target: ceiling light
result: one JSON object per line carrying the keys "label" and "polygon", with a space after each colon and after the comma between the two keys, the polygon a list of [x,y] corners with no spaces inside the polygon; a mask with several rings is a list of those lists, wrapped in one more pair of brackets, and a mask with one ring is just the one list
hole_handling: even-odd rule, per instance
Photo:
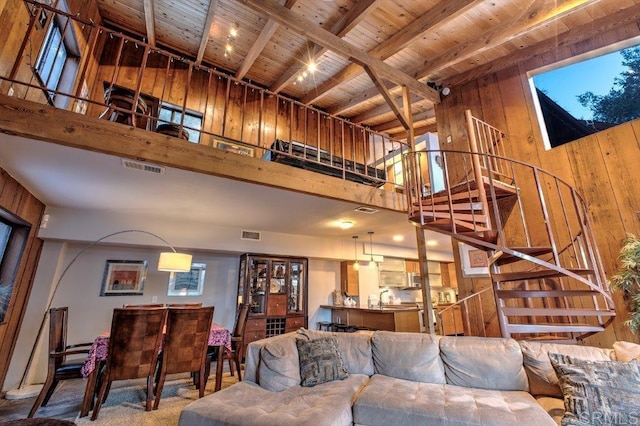
{"label": "ceiling light", "polygon": [[349,229],[353,227],[354,225],[353,221],[345,220],[340,222],[339,227],[342,229]]}
{"label": "ceiling light", "polygon": [[404,236],[402,235],[394,235],[393,237],[393,241],[399,242],[404,240]]}
{"label": "ceiling light", "polygon": [[230,30],[230,33],[229,33],[231,37],[236,37],[238,33],[237,29],[232,27]]}
{"label": "ceiling light", "polygon": [[368,214],[373,214],[378,212],[378,210],[373,208],[364,206],[361,206],[354,209],[354,211],[355,211]]}
{"label": "ceiling light", "polygon": [[314,74],[317,69],[317,64],[314,62],[312,61],[308,64],[307,69],[308,71]]}
{"label": "ceiling light", "polygon": [[439,243],[435,240],[428,240],[426,243],[427,246],[431,246],[431,247],[439,245],[437,244]]}

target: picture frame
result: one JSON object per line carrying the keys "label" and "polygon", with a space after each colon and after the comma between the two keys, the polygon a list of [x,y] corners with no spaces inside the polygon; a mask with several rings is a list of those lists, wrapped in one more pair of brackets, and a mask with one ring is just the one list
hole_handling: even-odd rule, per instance
{"label": "picture frame", "polygon": [[488,258],[486,252],[460,242],[459,248],[461,259],[463,276],[468,277],[489,277]]}
{"label": "picture frame", "polygon": [[140,260],[107,260],[106,262],[101,291],[100,296],[142,295],[146,279],[147,269],[147,261]]}
{"label": "picture frame", "polygon": [[255,152],[254,148],[240,144],[233,143],[217,139],[214,139],[214,147],[221,150],[228,152],[232,152],[238,154],[246,156],[254,157],[254,152]]}
{"label": "picture frame", "polygon": [[201,296],[203,292],[206,268],[206,264],[202,263],[192,263],[190,272],[170,272],[169,281],[167,296]]}

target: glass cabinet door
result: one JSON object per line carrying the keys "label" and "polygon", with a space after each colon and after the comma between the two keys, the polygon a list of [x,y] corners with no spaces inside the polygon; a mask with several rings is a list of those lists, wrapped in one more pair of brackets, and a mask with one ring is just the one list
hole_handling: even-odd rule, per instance
{"label": "glass cabinet door", "polygon": [[269,284],[269,293],[285,293],[285,278],[287,261],[279,261],[273,260],[271,267],[271,276]]}
{"label": "glass cabinet door", "polygon": [[305,296],[304,293],[304,266],[303,262],[297,261],[290,261],[290,268],[288,272],[288,293],[287,301],[288,313],[299,313],[304,311],[304,300]]}
{"label": "glass cabinet door", "polygon": [[252,259],[252,260],[249,266],[249,296],[250,312],[256,314],[264,314],[266,311],[266,296],[268,276],[268,260],[264,259]]}

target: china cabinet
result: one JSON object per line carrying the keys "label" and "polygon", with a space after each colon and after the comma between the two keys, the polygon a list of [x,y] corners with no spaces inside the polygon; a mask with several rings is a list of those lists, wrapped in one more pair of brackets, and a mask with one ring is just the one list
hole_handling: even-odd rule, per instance
{"label": "china cabinet", "polygon": [[307,326],[307,276],[308,260],[303,258],[257,254],[243,254],[240,258],[238,289],[238,306],[242,303],[248,303],[250,307],[248,320],[245,332],[244,344],[264,338],[292,331]]}

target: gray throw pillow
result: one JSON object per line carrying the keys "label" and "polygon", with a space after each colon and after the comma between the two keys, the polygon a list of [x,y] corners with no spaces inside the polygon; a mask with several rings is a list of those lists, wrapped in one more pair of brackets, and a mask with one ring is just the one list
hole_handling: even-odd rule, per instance
{"label": "gray throw pillow", "polygon": [[335,380],[341,380],[347,378],[348,374],[338,349],[336,339],[332,337],[328,337],[311,340],[296,339],[296,343],[298,351],[300,368],[301,386],[306,387],[310,387],[327,382]]}
{"label": "gray throw pillow", "polygon": [[615,361],[594,361],[584,360],[561,354],[549,353],[550,361],[557,374],[564,398],[565,412],[561,422],[562,426],[571,425],[600,424],[614,425],[623,424],[637,424],[640,419],[640,366],[637,360],[626,363]]}

